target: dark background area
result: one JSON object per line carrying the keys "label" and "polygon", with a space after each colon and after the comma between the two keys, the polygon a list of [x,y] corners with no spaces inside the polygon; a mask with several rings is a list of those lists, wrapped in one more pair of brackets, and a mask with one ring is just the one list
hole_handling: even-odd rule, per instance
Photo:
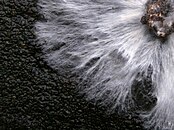
{"label": "dark background area", "polygon": [[70,130],[137,130],[143,130],[141,123],[137,117],[127,113],[118,115],[117,113],[109,115],[105,113],[105,108],[99,107],[87,101],[77,93],[76,88],[77,84],[73,78],[68,78],[57,73],[48,66],[41,57],[42,55],[41,50],[32,44],[37,41],[34,32],[34,24],[37,20],[41,20],[41,15],[39,15],[36,6],[38,1],[34,0],[0,0],[0,130],[11,129],[28,129],[39,130],[43,129]]}

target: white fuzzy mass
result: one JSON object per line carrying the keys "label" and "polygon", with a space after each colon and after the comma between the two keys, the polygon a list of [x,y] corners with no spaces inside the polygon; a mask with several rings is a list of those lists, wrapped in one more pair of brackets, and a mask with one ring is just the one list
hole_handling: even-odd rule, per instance
{"label": "white fuzzy mass", "polygon": [[[87,95],[88,99],[100,100],[102,104],[106,104],[112,106],[109,108],[113,110],[119,107],[123,110],[128,109],[130,105],[134,105],[134,101],[132,99],[132,86],[135,79],[142,80],[142,78],[148,76],[148,70],[150,66],[153,71],[150,77],[155,88],[152,95],[154,95],[157,99],[156,105],[147,113],[141,113],[143,118],[148,119],[148,126],[153,126],[153,128],[161,130],[165,129],[170,130],[174,130],[174,33],[170,34],[165,41],[162,41],[149,32],[149,30],[146,25],[142,25],[140,21],[145,12],[145,6],[148,0],[39,0],[38,5],[40,9],[40,13],[44,15],[45,19],[44,21],[39,21],[35,24],[38,43],[42,48],[45,55],[45,59],[50,66],[59,71],[64,71],[64,68],[70,69],[70,72],[78,72],[84,80],[90,79],[91,83],[86,87],[80,86],[80,89]],[[143,73],[144,76],[137,76]]]}

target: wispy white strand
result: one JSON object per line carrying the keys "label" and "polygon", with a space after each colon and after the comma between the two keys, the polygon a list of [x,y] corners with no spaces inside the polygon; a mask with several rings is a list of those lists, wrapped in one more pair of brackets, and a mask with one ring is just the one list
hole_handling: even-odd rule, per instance
{"label": "wispy white strand", "polygon": [[40,21],[35,24],[36,28],[36,34],[39,40],[38,44],[42,47],[45,54],[45,59],[48,63],[51,66],[55,69],[62,71],[65,66],[69,66],[70,70],[79,72],[83,79],[89,78],[92,84],[87,87],[80,86],[82,91],[86,93],[89,99],[100,100],[102,104],[112,105],[110,109],[120,108],[125,109],[130,105],[125,101],[129,98],[130,103],[133,103],[131,92],[133,83],[139,73],[143,73],[147,75],[149,66],[153,67],[153,71],[151,78],[156,91],[152,94],[156,96],[157,100],[156,106],[148,113],[142,115],[143,118],[147,118],[149,125],[155,126],[154,129],[161,129],[159,130],[167,129],[171,130],[174,129],[174,75],[173,77],[174,71],[174,37],[173,33],[164,44],[159,40],[154,38],[149,32],[146,26],[141,24],[140,20],[144,13],[147,0],[122,0],[119,2],[115,0],[66,0],[39,0],[38,6],[41,7],[40,11],[45,17],[46,21]]}

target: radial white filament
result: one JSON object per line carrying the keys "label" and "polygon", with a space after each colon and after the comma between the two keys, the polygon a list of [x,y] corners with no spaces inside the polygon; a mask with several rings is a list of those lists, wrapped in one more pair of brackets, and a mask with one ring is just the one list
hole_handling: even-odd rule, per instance
{"label": "radial white filament", "polygon": [[[154,129],[167,129],[171,130],[174,129],[174,106],[173,102],[174,96],[174,55],[174,36],[172,33],[164,43],[157,38],[156,38],[151,34],[146,26],[141,24],[140,20],[144,13],[147,0],[122,0],[119,2],[116,0],[82,0],[84,1],[76,0],[39,0],[38,5],[40,8],[40,13],[44,15],[45,19],[44,21],[39,21],[35,24],[38,43],[42,48],[45,55],[45,59],[50,66],[59,71],[71,70],[68,72],[80,72],[81,77],[85,80],[90,79],[90,85],[84,87],[81,84],[80,89],[86,94],[88,99],[94,99],[104,105],[109,105],[112,110],[116,109],[118,107],[122,108],[122,110],[128,109],[130,105],[134,104],[131,93],[133,84],[138,75],[143,73],[146,77],[150,66],[154,69],[151,78],[156,90],[152,93],[157,99],[156,104],[151,111],[144,113],[142,111],[142,117],[148,119],[147,123],[151,125]],[[138,76],[139,80],[140,80],[144,77]]]}

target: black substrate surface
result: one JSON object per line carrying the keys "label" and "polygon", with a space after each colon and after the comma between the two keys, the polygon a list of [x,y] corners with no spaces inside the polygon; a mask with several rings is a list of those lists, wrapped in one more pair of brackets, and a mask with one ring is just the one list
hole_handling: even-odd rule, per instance
{"label": "black substrate surface", "polygon": [[47,129],[54,130],[52,129],[61,130],[132,130],[142,130],[141,123],[137,118],[127,114],[117,115],[116,113],[111,115],[106,114],[104,109],[102,107],[96,106],[91,103],[86,101],[82,96],[79,96],[76,90],[77,83],[71,78],[61,75],[53,70],[48,66],[46,64],[41,57],[42,55],[41,50],[31,44],[32,43],[36,42],[36,38],[34,34],[34,23],[41,18],[37,10],[37,0],[0,0],[0,130],[11,129],[29,129],[38,130]]}

